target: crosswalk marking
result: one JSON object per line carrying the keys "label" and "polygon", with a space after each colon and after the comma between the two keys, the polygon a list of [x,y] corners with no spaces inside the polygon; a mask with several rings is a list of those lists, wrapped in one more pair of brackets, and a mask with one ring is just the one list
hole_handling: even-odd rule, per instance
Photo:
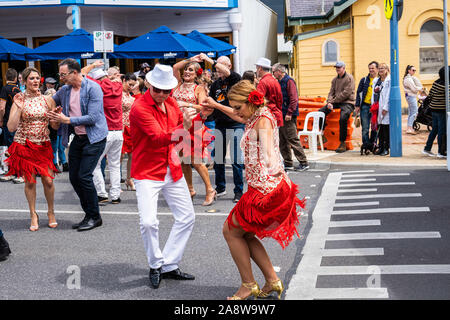
{"label": "crosswalk marking", "polygon": [[393,182],[391,183],[368,183],[350,184],[340,184],[340,188],[343,187],[363,187],[382,186],[400,186],[415,185],[415,182]]}
{"label": "crosswalk marking", "polygon": [[313,294],[315,299],[369,299],[389,299],[387,288],[315,288]]}
{"label": "crosswalk marking", "polygon": [[417,239],[436,238],[440,238],[441,236],[439,232],[380,232],[378,233],[359,233],[337,234],[328,234],[326,238],[327,241],[332,241],[355,240],[367,240],[390,239]]}
{"label": "crosswalk marking", "polygon": [[372,202],[360,202],[344,203],[340,203],[334,204],[334,207],[352,207],[369,206],[377,206],[381,203],[378,201],[374,201]]}
{"label": "crosswalk marking", "polygon": [[338,190],[338,193],[345,193],[362,192],[360,193],[367,192],[377,192],[377,188],[369,188],[365,189],[342,189]]}
{"label": "crosswalk marking", "polygon": [[411,174],[409,173],[383,173],[379,174],[354,174],[342,176],[345,178],[351,177],[352,178],[356,178],[369,177],[367,176],[374,177],[384,177],[403,176],[408,176]]}
{"label": "crosswalk marking", "polygon": [[398,208],[383,208],[369,209],[347,210],[343,210],[333,211],[332,215],[341,215],[362,214],[367,214],[388,213],[398,213],[411,212],[409,213],[416,212],[430,212],[430,208],[428,207],[400,207],[402,208],[396,207]]}
{"label": "crosswalk marking", "polygon": [[370,178],[366,179],[355,179],[341,180],[341,184],[343,182],[374,182],[377,180],[374,178]]}
{"label": "crosswalk marking", "polygon": [[[378,265],[376,266],[380,274],[450,274],[450,265],[446,264],[438,265],[433,265]],[[319,275],[360,275],[373,274],[373,270],[368,266],[322,266],[318,271]]]}
{"label": "crosswalk marking", "polygon": [[369,226],[377,226],[381,225],[381,221],[379,220],[351,220],[349,221],[332,221],[329,226],[330,228],[335,227],[350,227]]}
{"label": "crosswalk marking", "polygon": [[337,195],[336,200],[350,200],[358,199],[379,198],[390,198],[411,197],[422,197],[422,193],[400,193],[398,194],[378,194],[362,195],[342,196],[338,196]]}
{"label": "crosswalk marking", "polygon": [[377,256],[384,255],[384,249],[382,248],[352,248],[348,249],[324,249],[323,252],[323,256],[329,257],[348,256]]}

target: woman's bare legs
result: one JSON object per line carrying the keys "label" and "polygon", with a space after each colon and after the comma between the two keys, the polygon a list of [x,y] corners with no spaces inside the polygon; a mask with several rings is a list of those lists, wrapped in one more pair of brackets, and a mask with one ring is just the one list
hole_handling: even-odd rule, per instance
{"label": "woman's bare legs", "polygon": [[[194,169],[198,172],[203,181],[205,185],[205,190],[206,196],[205,201],[202,205],[208,205],[212,203],[216,194],[215,190],[212,186],[209,175],[209,172],[207,168],[203,163],[197,164],[193,162]],[[192,169],[191,171],[191,185],[192,183]]]}
{"label": "woman's bare legs", "polygon": [[[36,183],[29,182],[25,177],[25,183],[24,190],[29,207],[30,213],[31,222],[30,229],[32,231],[36,231],[38,228],[38,217],[36,213]],[[33,178],[35,181],[35,176],[33,173]]]}
{"label": "woman's bare legs", "polygon": [[[54,180],[50,177],[46,176],[42,176],[41,178],[44,190],[44,194],[47,201],[48,207],[48,220],[49,226],[52,226],[56,224],[56,220],[54,212],[54,195],[55,189],[53,181]],[[53,175],[52,171],[50,175]]]}

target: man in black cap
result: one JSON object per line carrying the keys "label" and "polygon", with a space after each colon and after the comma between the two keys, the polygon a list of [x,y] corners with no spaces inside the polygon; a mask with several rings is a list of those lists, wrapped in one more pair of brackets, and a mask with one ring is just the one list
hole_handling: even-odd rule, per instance
{"label": "man in black cap", "polygon": [[45,88],[44,92],[48,90],[49,89],[55,89],[56,91],[56,86],[57,82],[54,78],[50,77],[49,77],[45,79]]}
{"label": "man in black cap", "polygon": [[148,72],[152,70],[151,69],[150,65],[146,62],[145,62],[140,65],[140,71],[137,72],[136,75],[144,80],[145,80],[145,77]]}

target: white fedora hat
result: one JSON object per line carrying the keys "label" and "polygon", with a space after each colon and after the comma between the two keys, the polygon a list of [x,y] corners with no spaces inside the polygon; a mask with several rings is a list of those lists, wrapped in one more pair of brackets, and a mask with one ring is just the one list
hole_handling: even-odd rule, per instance
{"label": "white fedora hat", "polygon": [[269,59],[261,57],[262,58],[259,58],[256,64],[256,66],[260,66],[264,68],[271,69],[272,65],[271,67],[271,61]]}
{"label": "white fedora hat", "polygon": [[167,65],[157,64],[154,69],[146,74],[146,79],[152,86],[163,90],[167,90],[175,88],[178,84],[178,81],[173,74],[173,68]]}
{"label": "white fedora hat", "polygon": [[90,74],[92,78],[96,79],[97,80],[107,76],[108,74],[102,69],[98,69],[100,68],[93,70]]}

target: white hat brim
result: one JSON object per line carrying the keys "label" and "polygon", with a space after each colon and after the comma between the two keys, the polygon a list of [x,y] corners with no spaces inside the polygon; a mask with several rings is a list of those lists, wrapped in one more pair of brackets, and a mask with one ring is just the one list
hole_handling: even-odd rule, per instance
{"label": "white hat brim", "polygon": [[178,80],[173,76],[173,77],[168,84],[162,84],[155,81],[151,76],[153,72],[154,71],[151,71],[146,74],[146,79],[149,84],[159,89],[166,90],[170,90],[175,88],[178,84]]}

